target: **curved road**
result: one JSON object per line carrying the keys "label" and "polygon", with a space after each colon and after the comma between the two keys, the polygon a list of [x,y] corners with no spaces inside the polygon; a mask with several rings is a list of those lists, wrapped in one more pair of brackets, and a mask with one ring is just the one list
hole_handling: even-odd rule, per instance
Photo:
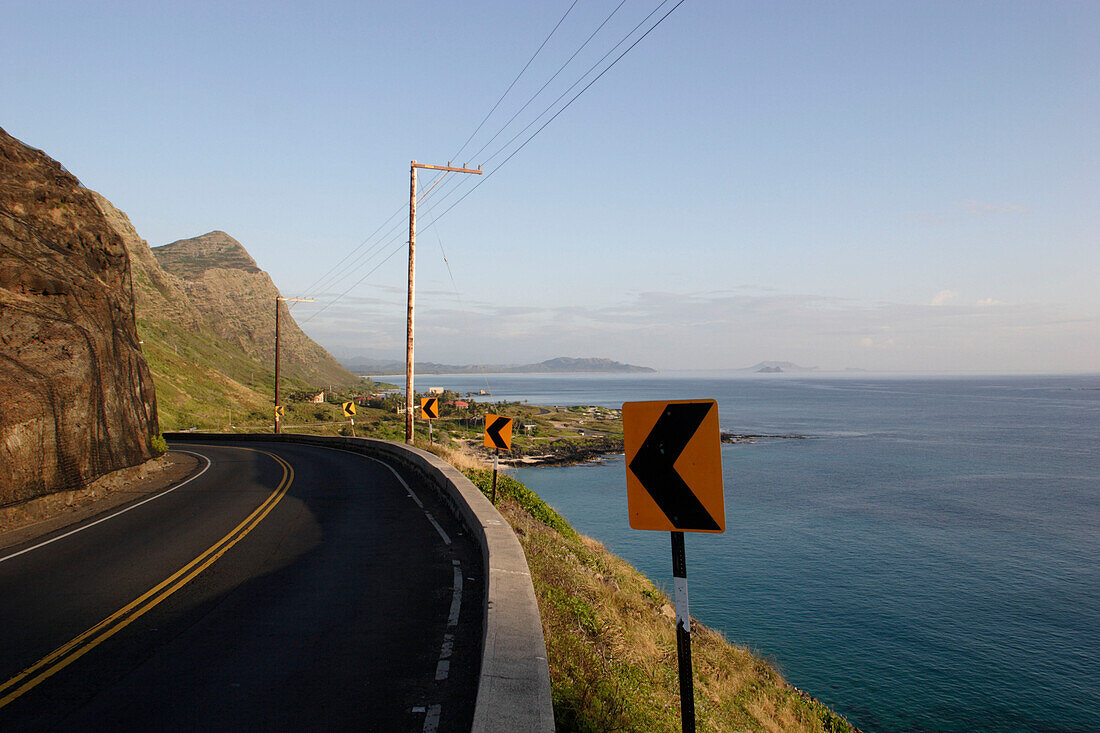
{"label": "curved road", "polygon": [[333,449],[283,443],[219,443],[215,445],[181,444],[176,448],[200,455],[201,473],[154,496],[0,552],[0,730],[225,730],[229,729],[429,731],[469,729],[477,687],[484,588],[481,555],[432,491],[373,458]]}

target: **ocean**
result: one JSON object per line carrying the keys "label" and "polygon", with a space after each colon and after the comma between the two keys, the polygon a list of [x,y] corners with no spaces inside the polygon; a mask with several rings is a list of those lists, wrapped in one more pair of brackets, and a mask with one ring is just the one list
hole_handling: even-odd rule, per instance
{"label": "ocean", "polygon": [[[727,526],[724,535],[688,534],[687,563],[693,616],[772,661],[792,683],[818,698],[867,731],[1100,731],[1100,376],[956,377],[893,378],[762,375],[510,375],[422,377],[419,384],[474,392],[488,386],[495,398],[549,405],[591,404],[617,407],[627,400],[715,398],[723,431],[807,435],[806,440],[778,439],[722,446]],[[597,538],[669,591],[672,585],[669,534],[633,530],[628,527],[624,463],[621,456],[585,466],[510,469],[585,534]]]}

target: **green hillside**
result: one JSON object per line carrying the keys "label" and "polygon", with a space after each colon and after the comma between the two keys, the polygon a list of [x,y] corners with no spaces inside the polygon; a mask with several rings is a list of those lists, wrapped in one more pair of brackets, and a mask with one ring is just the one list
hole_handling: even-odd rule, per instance
{"label": "green hillside", "polygon": [[[241,245],[222,231],[152,249],[137,233],[127,216],[97,193],[95,199],[111,227],[120,234],[129,255],[138,331],[155,386],[161,430],[220,429],[230,424],[265,429],[271,425],[274,390],[274,309],[278,290]],[[358,388],[364,383],[303,333],[281,302],[282,394],[340,388]]]}

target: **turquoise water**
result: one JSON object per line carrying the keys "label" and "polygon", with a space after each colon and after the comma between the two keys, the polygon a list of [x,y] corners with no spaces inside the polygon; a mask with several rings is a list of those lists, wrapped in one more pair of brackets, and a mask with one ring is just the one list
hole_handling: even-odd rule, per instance
{"label": "turquoise water", "polygon": [[[529,400],[537,404],[619,404],[632,399],[717,398],[723,430],[807,434],[808,440],[773,440],[723,447],[727,527],[724,535],[688,535],[687,556],[693,615],[774,661],[789,679],[869,731],[1099,731],[1100,721],[1100,377],[923,378],[917,379],[667,376],[598,377],[489,376],[495,399]],[[628,529],[622,457],[593,466],[518,469],[518,475],[584,533],[596,537],[666,588],[672,586],[669,535]],[[475,390],[486,386],[481,377],[424,378],[433,385]]]}

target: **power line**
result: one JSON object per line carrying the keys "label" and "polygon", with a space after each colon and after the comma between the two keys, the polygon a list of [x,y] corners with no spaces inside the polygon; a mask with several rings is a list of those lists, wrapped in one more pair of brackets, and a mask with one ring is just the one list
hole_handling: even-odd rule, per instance
{"label": "power line", "polygon": [[[354,260],[350,271],[346,271],[333,279],[329,279],[348,259],[358,252],[380,231],[404,209],[403,204],[369,236],[349,252],[324,274],[306,288],[306,293],[329,288],[344,280],[353,272],[371,260],[380,248],[379,244],[360,255]],[[451,159],[456,159],[489,119],[567,18],[579,0],[574,0],[525,64],[490,110]],[[525,109],[594,36],[595,31],[558,71],[521,109]],[[425,192],[418,200],[425,201],[436,186],[444,180],[446,174],[437,174]],[[482,150],[506,129],[516,115],[515,115],[483,146]],[[398,224],[391,228],[382,238],[386,237],[397,228]],[[626,0],[622,0],[612,15],[621,7]],[[607,22],[606,18],[596,32]],[[430,213],[430,208],[424,213]]]}
{"label": "power line", "polygon": [[405,243],[401,243],[401,245],[393,249],[384,259],[346,290],[320,309],[302,321],[303,324],[308,322],[325,311],[348,294],[352,290],[364,281],[398,252],[403,249]]}
{"label": "power line", "polygon": [[622,0],[619,4],[574,52],[526,103],[516,112],[512,116],[496,134],[491,138],[477,151],[472,155],[475,159],[518,117],[575,58],[618,11],[625,4],[626,0]]}
{"label": "power line", "polygon": [[[606,66],[591,80],[539,127],[506,157],[503,161],[490,171],[479,181],[471,187],[441,213],[433,218],[429,226],[434,226],[437,221],[447,214],[503,167],[559,116],[563,112],[567,109],[581,96],[635,47],[682,5],[685,0],[680,0],[654,23],[640,36],[616,57],[611,63]],[[670,0],[663,0],[614,46],[597,61],[572,85],[556,99],[533,120],[490,156],[489,161],[502,153],[517,139],[547,113],[574,88],[579,84],[609,56],[624,43],[641,27],[667,4]],[[399,251],[400,246],[392,251],[380,262],[350,287],[321,309],[313,314],[302,323],[307,322],[326,310],[349,293],[353,289],[359,285]],[[505,93],[475,131],[467,140],[460,149],[460,153],[492,114],[511,88],[533,60],[534,56],[532,58],[516,78]],[[459,190],[460,186],[456,186],[449,191],[440,199],[434,202],[424,213],[426,215],[431,213],[433,209]],[[574,2],[555,28],[535,53],[536,56],[571,10],[578,0],[574,0]],[[603,24],[581,45],[582,49],[607,21],[606,18]],[[348,276],[345,274],[329,285],[334,284]],[[380,251],[384,245],[375,245],[375,252]],[[391,221],[398,212],[394,213],[387,221]],[[398,238],[393,238],[387,244],[395,242]],[[429,194],[435,186],[434,182],[428,192]],[[387,235],[395,229],[396,225],[390,229]],[[427,192],[421,199],[427,200]],[[355,265],[356,269],[366,262]],[[526,107],[534,97],[523,106]],[[533,96],[537,97],[542,89]],[[505,126],[510,125],[511,120]],[[342,261],[347,259],[347,255]],[[385,226],[384,223],[380,229]]]}
{"label": "power line", "polygon": [[307,294],[320,283],[335,271],[350,257],[368,242],[384,227],[396,216],[400,214],[404,208],[403,204],[392,214],[373,232],[358,245],[350,251],[330,269],[305,289],[305,293]]}
{"label": "power line", "polygon": [[[498,165],[490,171],[479,181],[469,189],[457,200],[439,215],[433,218],[431,225],[434,225],[437,220],[445,215],[483,184],[505,165],[563,112],[608,71],[613,67],[628,53],[676,10],[686,0],[680,0],[674,6],[607,66],[564,105],[556,112]],[[650,17],[656,13],[669,0],[664,0],[640,23],[618,44],[612,50],[620,45]],[[501,153],[510,143],[517,138],[514,137],[495,153],[490,159]],[[597,65],[611,53],[610,51],[597,64]],[[541,114],[545,114],[553,105]],[[591,68],[585,75],[591,72]],[[458,189],[452,189],[452,193]],[[555,104],[559,100],[555,100]]]}
{"label": "power line", "polygon": [[539,54],[573,9],[579,0],[574,0],[565,13],[547,36],[539,46],[505,91],[493,106],[485,117],[452,158],[452,160],[457,160],[461,153],[499,106],[503,100],[511,90],[534,60]]}
{"label": "power line", "polygon": [[[456,299],[459,304],[459,311],[462,315],[464,327],[467,333],[472,332],[469,321],[468,314],[446,255],[438,228],[433,222],[430,226],[436,234],[442,257],[444,262],[454,290]],[[478,368],[485,383],[486,389],[491,395],[493,391],[489,383],[488,377],[484,368],[484,364],[480,358],[480,353],[478,353]]]}
{"label": "power line", "polygon": [[[670,1],[663,0],[637,24],[569,87],[563,92],[538,115],[491,155],[486,161],[491,161],[502,153],[552,109],[605,60],[663,7]],[[682,0],[651,27],[583,89],[530,137],[505,160],[497,168],[502,166],[567,107],[601,76],[667,17],[681,4]],[[447,212],[484,182],[497,170],[495,169],[474,185],[443,213]],[[458,191],[460,185],[453,187],[436,202],[436,206]],[[428,209],[424,215],[430,214],[432,209]]]}
{"label": "power line", "polygon": [[[574,0],[566,11],[506,89],[479,124],[450,160],[457,160],[459,156],[497,109],[505,98],[559,28],[574,8],[578,1]],[[429,183],[429,192],[446,175],[437,173]]]}

